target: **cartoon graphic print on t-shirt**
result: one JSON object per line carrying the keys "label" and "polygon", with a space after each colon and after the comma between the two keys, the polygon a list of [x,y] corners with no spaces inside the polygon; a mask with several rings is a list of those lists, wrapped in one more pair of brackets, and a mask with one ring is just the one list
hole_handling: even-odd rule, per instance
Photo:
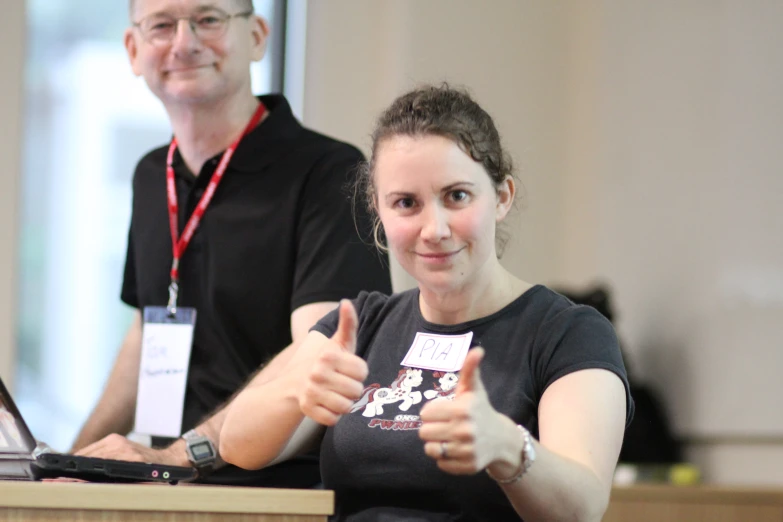
{"label": "cartoon graphic print on t-shirt", "polygon": [[[412,405],[421,403],[423,397],[428,400],[453,400],[459,378],[458,374],[450,372],[431,372],[432,377],[438,381],[432,383],[432,388],[423,392],[413,389],[422,385],[423,381],[422,369],[404,368],[398,371],[398,376],[389,387],[383,387],[378,383],[371,384],[365,388],[359,400],[355,402],[350,413],[361,412],[363,416],[371,418],[385,414],[383,406],[401,402],[397,408],[403,412],[408,411]],[[417,430],[422,426],[418,415],[407,414],[398,414],[392,419],[385,419],[373,418],[367,425],[372,428],[379,427],[384,430]]]}
{"label": "cartoon graphic print on t-shirt", "polygon": [[383,414],[383,406],[402,401],[398,408],[402,411],[406,411],[414,404],[420,403],[422,399],[421,391],[412,390],[422,384],[422,370],[407,368],[399,371],[398,376],[389,387],[382,387],[377,383],[373,383],[365,388],[360,399],[356,401],[351,411],[351,414],[363,408],[362,416],[372,417]]}
{"label": "cartoon graphic print on t-shirt", "polygon": [[428,390],[424,392],[424,397],[429,400],[437,398],[452,400],[455,396],[455,389],[459,379],[457,374],[450,372],[433,372],[433,376],[438,379],[438,384],[433,385],[434,390]]}

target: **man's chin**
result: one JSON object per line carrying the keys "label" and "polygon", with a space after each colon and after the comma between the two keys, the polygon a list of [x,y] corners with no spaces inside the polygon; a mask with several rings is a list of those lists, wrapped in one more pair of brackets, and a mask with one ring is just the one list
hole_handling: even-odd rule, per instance
{"label": "man's chin", "polygon": [[199,104],[208,103],[214,101],[220,97],[218,93],[213,89],[207,89],[202,85],[193,84],[191,85],[186,85],[168,86],[161,91],[159,98],[165,103],[188,104]]}

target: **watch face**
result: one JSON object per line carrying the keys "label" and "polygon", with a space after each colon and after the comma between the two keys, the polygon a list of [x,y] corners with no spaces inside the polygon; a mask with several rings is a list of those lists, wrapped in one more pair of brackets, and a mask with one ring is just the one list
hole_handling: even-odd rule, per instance
{"label": "watch face", "polygon": [[201,442],[190,446],[191,451],[193,456],[196,460],[200,460],[214,457],[214,454],[208,442]]}

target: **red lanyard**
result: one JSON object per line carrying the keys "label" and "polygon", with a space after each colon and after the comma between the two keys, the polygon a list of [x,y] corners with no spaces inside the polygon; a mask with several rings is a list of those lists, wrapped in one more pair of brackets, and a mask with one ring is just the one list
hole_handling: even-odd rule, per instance
{"label": "red lanyard", "polygon": [[177,147],[176,137],[173,138],[168,151],[166,172],[168,209],[173,252],[173,260],[170,275],[171,279],[169,307],[169,313],[176,313],[176,303],[179,262],[199,224],[218,186],[224,175],[231,158],[242,139],[258,124],[266,112],[266,108],[262,102],[259,105],[242,134],[224,153],[219,164],[211,178],[204,193],[186,224],[182,236],[178,235],[178,205],[174,170],[172,165],[174,153]]}

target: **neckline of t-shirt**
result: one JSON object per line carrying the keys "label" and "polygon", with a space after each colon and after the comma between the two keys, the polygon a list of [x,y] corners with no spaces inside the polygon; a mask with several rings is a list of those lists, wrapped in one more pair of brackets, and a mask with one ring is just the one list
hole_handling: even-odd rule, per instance
{"label": "neckline of t-shirt", "polygon": [[546,287],[540,284],[534,285],[501,309],[487,316],[478,318],[465,322],[451,325],[447,325],[429,322],[423,316],[419,304],[419,298],[420,292],[417,288],[412,294],[414,301],[413,306],[418,320],[422,327],[430,331],[444,333],[450,333],[467,330],[486,322],[492,321],[525,304],[535,294]]}

